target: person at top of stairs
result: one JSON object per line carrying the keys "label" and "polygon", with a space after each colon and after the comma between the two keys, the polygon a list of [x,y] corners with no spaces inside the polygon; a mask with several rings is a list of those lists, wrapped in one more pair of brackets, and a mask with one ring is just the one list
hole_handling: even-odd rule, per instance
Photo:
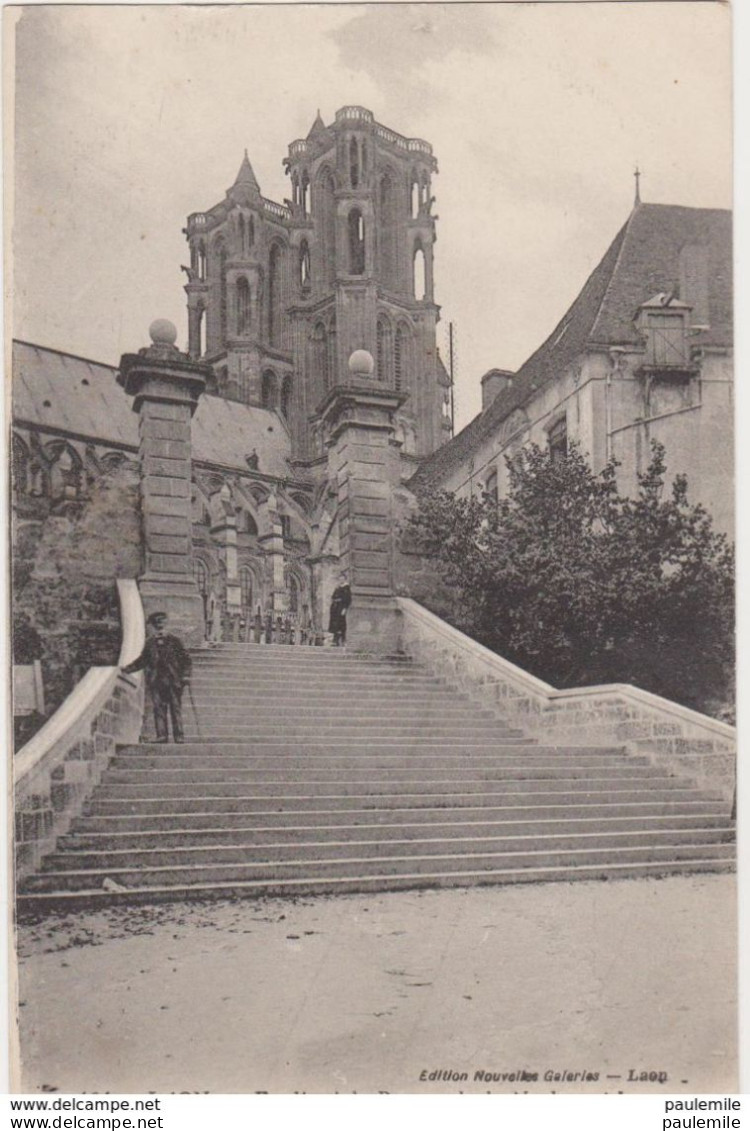
{"label": "person at top of stairs", "polygon": [[335,646],[344,645],[346,640],[346,616],[352,600],[351,590],[347,578],[346,573],[342,571],[339,575],[338,584],[331,597],[328,631],[333,634],[333,642]]}
{"label": "person at top of stairs", "polygon": [[157,743],[168,743],[168,728],[167,715],[171,716],[173,738],[176,743],[183,743],[182,704],[183,690],[190,681],[192,666],[191,657],[178,637],[165,632],[167,621],[167,613],[155,612],[148,617],[147,623],[153,630],[153,635],[148,639],[142,652],[135,660],[122,668],[123,672],[130,673],[145,669],[146,681],[153,705]]}

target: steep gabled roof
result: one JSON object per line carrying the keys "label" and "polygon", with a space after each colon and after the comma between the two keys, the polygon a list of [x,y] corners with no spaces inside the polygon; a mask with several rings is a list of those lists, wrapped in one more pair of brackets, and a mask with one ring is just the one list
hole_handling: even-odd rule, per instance
{"label": "steep gabled roof", "polygon": [[707,255],[707,287],[709,331],[701,337],[701,344],[730,347],[732,342],[732,213],[726,210],[690,208],[670,205],[644,204],[634,210],[626,227],[627,236],[616,272],[606,293],[590,336],[593,343],[631,344],[637,341],[633,318],[638,307],[659,292],[678,293],[680,299],[690,304],[692,295],[680,292],[681,254],[686,247],[704,248]]}
{"label": "steep gabled roof", "polygon": [[708,266],[708,305],[709,329],[701,334],[700,344],[728,347],[732,342],[732,294],[731,213],[723,210],[683,208],[679,206],[643,204],[635,208],[579,294],[550,335],[515,374],[510,387],[500,392],[491,404],[450,441],[423,462],[409,483],[416,488],[444,478],[460,465],[515,409],[523,407],[539,390],[560,376],[589,345],[638,344],[639,339],[634,319],[640,305],[660,291],[678,291],[680,280],[682,251],[690,245],[705,248]]}
{"label": "steep gabled roof", "polygon": [[[106,445],[110,443],[137,451],[139,444],[138,415],[132,411],[132,402],[116,382],[117,368],[24,342],[13,341],[12,415],[16,425],[26,424],[51,433],[62,432]],[[246,457],[254,448],[259,455],[259,472],[277,478],[291,478],[289,435],[274,411],[205,394],[200,400],[192,424],[193,460],[247,471]]]}

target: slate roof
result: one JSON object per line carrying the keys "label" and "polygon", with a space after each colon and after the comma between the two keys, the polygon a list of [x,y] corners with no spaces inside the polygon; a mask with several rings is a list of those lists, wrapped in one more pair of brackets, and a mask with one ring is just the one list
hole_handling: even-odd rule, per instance
{"label": "slate roof", "polygon": [[638,307],[660,291],[677,290],[680,278],[680,253],[685,245],[700,245],[708,248],[708,296],[710,329],[701,335],[700,344],[730,347],[732,343],[732,215],[730,211],[643,203],[635,208],[574,302],[542,345],[531,355],[514,376],[511,387],[503,391],[454,438],[423,461],[408,485],[419,487],[444,478],[461,465],[485,438],[495,433],[513,411],[524,406],[544,387],[556,379],[588,346],[639,343],[634,320]]}
{"label": "slate roof", "polygon": [[[104,444],[111,443],[138,451],[138,415],[132,411],[132,401],[116,383],[117,368],[22,341],[13,341],[12,411],[14,423],[31,425],[52,433],[61,432]],[[290,441],[286,428],[275,412],[204,394],[192,419],[193,459],[247,471],[246,457],[254,449],[258,452],[260,473],[281,479],[294,478],[289,465]]]}

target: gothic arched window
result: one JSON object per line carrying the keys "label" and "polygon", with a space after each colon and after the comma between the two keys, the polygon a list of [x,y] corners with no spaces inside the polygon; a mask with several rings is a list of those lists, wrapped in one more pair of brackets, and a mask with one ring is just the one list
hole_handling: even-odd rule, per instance
{"label": "gothic arched window", "polygon": [[309,287],[311,282],[311,274],[310,253],[307,241],[303,240],[300,245],[299,256],[299,261],[300,283],[303,288]]}
{"label": "gothic arched window", "polygon": [[349,273],[353,275],[363,275],[365,270],[365,230],[363,216],[359,209],[351,209],[348,219],[349,255]]}
{"label": "gothic arched window", "polygon": [[419,195],[420,191],[419,180],[416,172],[412,172],[409,187],[409,207],[411,218],[417,218],[419,213]]}
{"label": "gothic arched window", "polygon": [[239,335],[246,335],[250,332],[251,324],[251,296],[250,287],[247,279],[244,276],[239,278],[236,287],[237,309],[237,331]]}
{"label": "gothic arched window", "polygon": [[408,389],[409,377],[409,352],[410,336],[408,328],[401,322],[396,329],[394,352],[394,383],[397,391]]}
{"label": "gothic arched window", "polygon": [[252,615],[253,607],[253,575],[251,569],[246,566],[241,566],[239,572],[242,613],[243,618],[247,621],[248,617]]}
{"label": "gothic arched window", "polygon": [[65,498],[70,499],[76,499],[80,497],[83,485],[82,466],[80,458],[74,449],[66,444],[62,444],[51,452],[49,473],[50,491],[53,499]]}
{"label": "gothic arched window", "polygon": [[391,373],[392,336],[391,325],[386,317],[381,316],[377,321],[376,340],[376,368],[377,380],[390,385]]}
{"label": "gothic arched window", "polygon": [[275,409],[277,402],[277,380],[276,375],[273,370],[265,370],[262,375],[261,382],[261,403],[264,408]]}
{"label": "gothic arched window", "polygon": [[426,297],[426,275],[425,254],[420,242],[415,247],[413,259],[413,290],[414,296],[417,301],[423,301]]}
{"label": "gothic arched window", "polygon": [[301,186],[301,202],[303,214],[306,218],[311,214],[311,205],[310,182],[308,173],[305,170],[302,175]]}

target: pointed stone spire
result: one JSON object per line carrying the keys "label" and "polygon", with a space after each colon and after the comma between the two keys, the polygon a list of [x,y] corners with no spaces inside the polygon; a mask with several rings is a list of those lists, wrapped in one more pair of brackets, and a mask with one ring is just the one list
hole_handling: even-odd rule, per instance
{"label": "pointed stone spire", "polygon": [[640,190],[640,178],[642,174],[637,164],[634,171],[635,185],[635,190],[634,207],[641,205]]}
{"label": "pointed stone spire", "polygon": [[327,131],[319,110],[318,108],[316,118],[308,134],[308,139],[312,139]]}
{"label": "pointed stone spire", "polygon": [[237,176],[235,180],[235,185],[253,185],[259,192],[259,187],[253,170],[249,160],[247,148],[244,152],[244,157]]}

